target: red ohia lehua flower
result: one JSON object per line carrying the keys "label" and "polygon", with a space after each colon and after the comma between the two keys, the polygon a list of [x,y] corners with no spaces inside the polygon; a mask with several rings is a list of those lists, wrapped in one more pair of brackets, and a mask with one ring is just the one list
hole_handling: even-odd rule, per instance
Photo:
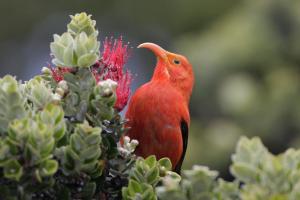
{"label": "red ohia lehua flower", "polygon": [[101,53],[102,57],[93,67],[93,71],[95,78],[97,82],[103,80],[110,79],[117,82],[118,84],[116,92],[117,100],[114,106],[116,110],[120,111],[124,109],[127,104],[130,94],[130,84],[132,80],[132,74],[127,70],[123,70],[124,66],[128,60],[129,55],[128,46],[127,44],[123,45],[122,37],[118,38],[120,39],[115,40],[106,38],[103,44],[103,49]]}
{"label": "red ohia lehua flower", "polygon": [[[122,111],[127,104],[129,98],[130,92],[130,84],[132,80],[132,75],[128,70],[124,71],[124,66],[128,60],[129,55],[128,46],[127,44],[123,45],[122,37],[118,38],[120,39],[115,40],[106,38],[103,44],[103,49],[101,53],[102,57],[91,67],[93,74],[97,82],[108,79],[118,82],[118,85],[116,90],[117,100],[114,106],[117,111]],[[72,68],[66,67],[59,67],[53,68],[49,67],[52,72],[52,78],[57,82],[63,80],[64,73],[72,72]]]}
{"label": "red ohia lehua flower", "polygon": [[64,79],[63,74],[69,72],[73,71],[72,70],[72,68],[64,67],[59,67],[53,68],[49,66],[50,70],[51,70],[53,79],[57,82],[59,82]]}

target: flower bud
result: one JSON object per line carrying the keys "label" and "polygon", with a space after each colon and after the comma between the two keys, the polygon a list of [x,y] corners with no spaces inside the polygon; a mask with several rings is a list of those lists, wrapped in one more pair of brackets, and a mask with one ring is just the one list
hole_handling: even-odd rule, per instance
{"label": "flower bud", "polygon": [[42,67],[42,68],[41,72],[45,75],[51,75],[52,74],[51,70],[47,67]]}
{"label": "flower bud", "polygon": [[64,96],[65,92],[63,89],[58,87],[59,88],[56,88],[55,92],[62,97]]}
{"label": "flower bud", "polygon": [[59,103],[61,100],[62,96],[56,93],[52,95],[52,101],[55,103]]}
{"label": "flower bud", "polygon": [[136,147],[137,145],[138,147],[139,142],[137,140],[133,139],[131,142],[132,145]]}
{"label": "flower bud", "polygon": [[98,34],[98,33],[95,29],[96,21],[91,19],[91,15],[87,15],[85,12],[81,12],[83,13],[77,14],[74,16],[70,16],[72,20],[71,21],[67,26],[68,28],[68,32],[69,32],[74,35],[76,35],[82,32],[84,32],[89,36],[94,34]]}
{"label": "flower bud", "polygon": [[64,90],[65,91],[69,90],[68,89],[68,86],[66,81],[64,80],[62,80],[58,83],[58,87]]}
{"label": "flower bud", "polygon": [[124,139],[124,144],[126,144],[130,142],[130,138],[127,136],[125,136]]}

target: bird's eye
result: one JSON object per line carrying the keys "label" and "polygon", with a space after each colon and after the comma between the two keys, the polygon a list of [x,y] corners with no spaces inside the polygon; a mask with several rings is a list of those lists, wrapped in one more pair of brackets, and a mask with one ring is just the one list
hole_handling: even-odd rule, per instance
{"label": "bird's eye", "polygon": [[176,59],[175,58],[173,62],[175,63],[173,64],[179,65],[180,63],[180,61]]}

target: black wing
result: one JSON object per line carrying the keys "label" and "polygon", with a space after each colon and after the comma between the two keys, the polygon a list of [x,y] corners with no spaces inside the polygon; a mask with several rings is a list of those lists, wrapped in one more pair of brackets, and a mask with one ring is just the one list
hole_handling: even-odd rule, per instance
{"label": "black wing", "polygon": [[182,119],[181,121],[180,128],[181,126],[181,130],[183,145],[183,151],[181,157],[174,170],[176,173],[180,174],[181,170],[181,167],[186,153],[188,142],[188,125],[186,121]]}

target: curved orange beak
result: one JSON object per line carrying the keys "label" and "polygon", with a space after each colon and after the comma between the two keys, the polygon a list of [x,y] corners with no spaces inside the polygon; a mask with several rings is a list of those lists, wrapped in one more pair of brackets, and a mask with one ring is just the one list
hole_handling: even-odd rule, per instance
{"label": "curved orange beak", "polygon": [[137,48],[146,48],[150,50],[159,58],[163,61],[166,62],[168,62],[168,56],[167,58],[168,51],[164,50],[163,48],[156,44],[147,42],[148,43],[143,43],[138,46]]}

